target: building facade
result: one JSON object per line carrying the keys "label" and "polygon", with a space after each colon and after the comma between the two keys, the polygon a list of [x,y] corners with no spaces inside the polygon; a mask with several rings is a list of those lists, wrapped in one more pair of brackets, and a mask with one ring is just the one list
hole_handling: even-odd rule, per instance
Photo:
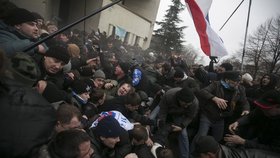
{"label": "building facade", "polygon": [[[109,35],[114,34],[119,36],[125,42],[130,45],[138,45],[144,49],[149,47],[156,18],[159,6],[160,0],[123,0],[117,4],[88,19],[73,27],[72,29],[76,28],[80,30],[84,30],[87,32],[97,31],[98,29],[102,32],[105,31]],[[87,15],[108,4],[113,2],[110,0],[9,0],[18,6],[38,13],[45,17],[46,21],[50,20],[51,21],[57,22],[58,26],[61,27],[65,26]]]}

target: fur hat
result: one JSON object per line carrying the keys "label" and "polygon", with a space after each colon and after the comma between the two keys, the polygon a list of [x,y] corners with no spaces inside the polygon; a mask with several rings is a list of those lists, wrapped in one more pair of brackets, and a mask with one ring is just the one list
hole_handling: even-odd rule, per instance
{"label": "fur hat", "polygon": [[16,9],[12,9],[8,15],[7,18],[4,19],[4,22],[9,25],[13,26],[19,24],[27,22],[36,22],[37,18],[29,11],[25,9],[21,8],[14,8]]}
{"label": "fur hat", "polygon": [[54,47],[50,47],[45,54],[45,56],[52,57],[62,61],[66,64],[69,62],[70,58],[70,56],[66,48],[62,46],[52,46]]}
{"label": "fur hat", "polygon": [[242,80],[246,81],[247,82],[252,82],[253,80],[252,76],[248,73],[246,73],[242,75]]}
{"label": "fur hat", "polygon": [[106,116],[100,119],[96,127],[94,128],[94,132],[97,136],[101,136],[107,138],[112,138],[119,137],[121,134],[123,130],[118,121],[112,116]]}
{"label": "fur hat", "polygon": [[193,93],[190,88],[185,87],[183,88],[176,93],[176,97],[177,99],[185,102],[185,103],[189,103],[193,101],[195,97]]}

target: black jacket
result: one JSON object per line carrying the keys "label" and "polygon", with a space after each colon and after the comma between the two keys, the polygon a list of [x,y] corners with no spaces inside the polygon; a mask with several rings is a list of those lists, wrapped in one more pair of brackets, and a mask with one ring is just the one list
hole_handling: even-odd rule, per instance
{"label": "black jacket", "polygon": [[280,153],[280,116],[274,118],[270,118],[264,115],[264,114],[260,109],[256,109],[250,113],[246,116],[243,117],[238,120],[240,126],[247,124],[250,124],[257,128],[257,141],[250,140],[246,140],[244,146],[247,148],[252,148],[259,149],[268,150]]}
{"label": "black jacket", "polygon": [[52,132],[56,122],[56,114],[55,110],[39,93],[32,89],[12,80],[1,77],[0,82],[0,124],[1,128],[0,141],[0,157],[37,157],[36,154],[40,146],[47,142]]}
{"label": "black jacket", "polygon": [[128,132],[124,130],[123,131],[120,137],[120,142],[117,143],[114,149],[111,149],[105,146],[99,138],[94,133],[94,129],[92,128],[87,131],[87,132],[91,138],[91,143],[94,150],[94,158],[122,158],[124,157],[131,152],[131,146]]}

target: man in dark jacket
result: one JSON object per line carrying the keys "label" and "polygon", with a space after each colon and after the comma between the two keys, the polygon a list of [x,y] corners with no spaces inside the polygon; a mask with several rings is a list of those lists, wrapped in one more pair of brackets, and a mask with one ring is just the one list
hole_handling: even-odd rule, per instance
{"label": "man in dark jacket", "polygon": [[189,156],[189,145],[188,134],[186,129],[187,127],[195,117],[198,111],[199,107],[197,98],[196,98],[191,90],[192,89],[186,88],[188,87],[181,88],[177,87],[179,88],[174,88],[167,91],[163,96],[159,104],[160,108],[159,115],[158,114],[159,124],[159,130],[164,130],[165,126],[170,126],[172,132],[178,132],[178,137],[180,152],[180,156],[181,158],[185,158]]}
{"label": "man in dark jacket", "polygon": [[261,150],[247,149],[241,148],[227,147],[229,146],[219,144],[213,137],[209,136],[202,136],[196,140],[195,144],[195,148],[196,150],[191,154],[196,158],[264,158],[262,157],[269,158],[279,158],[279,154],[267,151]]}
{"label": "man in dark jacket", "polygon": [[94,158],[120,158],[124,157],[128,154],[130,153],[131,147],[128,132],[123,129],[120,125],[118,121],[112,116],[105,116],[98,118],[98,123],[96,127],[89,130],[88,132],[91,138],[91,140],[92,146],[95,152],[95,154]]}
{"label": "man in dark jacket", "polygon": [[[54,128],[56,122],[55,115],[55,110],[41,95],[31,88],[39,76],[39,70],[36,64],[30,56],[24,53],[17,53],[10,61],[10,66],[1,71],[0,78],[0,123],[1,127],[0,142],[0,157],[36,157],[40,146],[47,142]],[[5,66],[9,65],[4,60]]]}
{"label": "man in dark jacket", "polygon": [[[21,8],[16,8],[12,10],[11,10],[7,17],[3,19],[4,23],[1,23],[0,28],[0,47],[5,51],[6,55],[10,57],[11,56],[15,54],[17,52],[21,52],[29,46],[33,44],[35,39],[36,41],[39,36],[39,30],[37,27],[37,19],[32,13],[25,9]],[[31,55],[37,52],[44,54],[46,52],[46,48],[41,44],[39,45],[33,49],[28,51],[27,53]]]}
{"label": "man in dark jacket", "polygon": [[130,121],[142,123],[140,124],[145,125],[155,125],[155,121],[143,115],[142,115],[137,111],[141,103],[141,99],[139,94],[135,92],[133,92],[126,95],[127,96],[122,96],[116,97],[112,99],[108,100],[105,101],[103,105],[98,107],[99,111],[99,112],[106,111],[111,111],[113,110],[121,112],[124,116],[130,120]]}
{"label": "man in dark jacket", "polygon": [[230,120],[236,112],[236,107],[241,106],[242,112],[238,115],[245,115],[249,113],[249,105],[247,101],[245,93],[244,88],[238,86],[240,79],[239,72],[233,71],[228,71],[224,73],[224,79],[222,80],[211,83],[210,85],[199,91],[201,98],[201,102],[205,101],[206,102],[201,104],[201,110],[199,130],[194,139],[198,137],[207,135],[211,128],[211,135],[218,141],[222,140],[224,134],[225,120]]}
{"label": "man in dark jacket", "polygon": [[[241,118],[229,126],[229,130],[231,131],[233,135],[228,135],[224,138],[226,142],[234,144],[242,145],[246,148],[260,149],[280,153],[280,134],[279,136],[280,130],[280,92],[277,90],[271,90],[266,93],[259,99],[254,102],[257,107],[255,110],[248,115]],[[249,123],[255,130],[255,139],[246,139],[242,138],[236,134],[238,128],[243,128],[241,127]]]}

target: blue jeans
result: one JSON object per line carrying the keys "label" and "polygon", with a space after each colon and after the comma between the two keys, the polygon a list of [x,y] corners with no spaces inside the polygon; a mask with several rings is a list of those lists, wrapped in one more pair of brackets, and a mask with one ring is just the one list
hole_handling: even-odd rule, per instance
{"label": "blue jeans", "polygon": [[185,127],[183,130],[182,128],[182,130],[178,136],[178,142],[180,153],[180,158],[189,158],[190,153],[189,146],[189,142],[187,130]]}
{"label": "blue jeans", "polygon": [[[199,127],[198,131],[193,140],[191,146],[191,152],[194,151],[195,146],[194,143],[200,136],[204,136],[209,135],[214,137],[216,141],[218,141],[222,140],[224,132],[224,121],[223,119],[215,122],[211,122],[204,114],[201,114],[200,117]],[[208,134],[210,130],[211,128],[211,132],[212,133]]]}
{"label": "blue jeans", "polygon": [[160,110],[160,109],[159,105],[157,105],[150,114],[149,118],[155,120]]}

